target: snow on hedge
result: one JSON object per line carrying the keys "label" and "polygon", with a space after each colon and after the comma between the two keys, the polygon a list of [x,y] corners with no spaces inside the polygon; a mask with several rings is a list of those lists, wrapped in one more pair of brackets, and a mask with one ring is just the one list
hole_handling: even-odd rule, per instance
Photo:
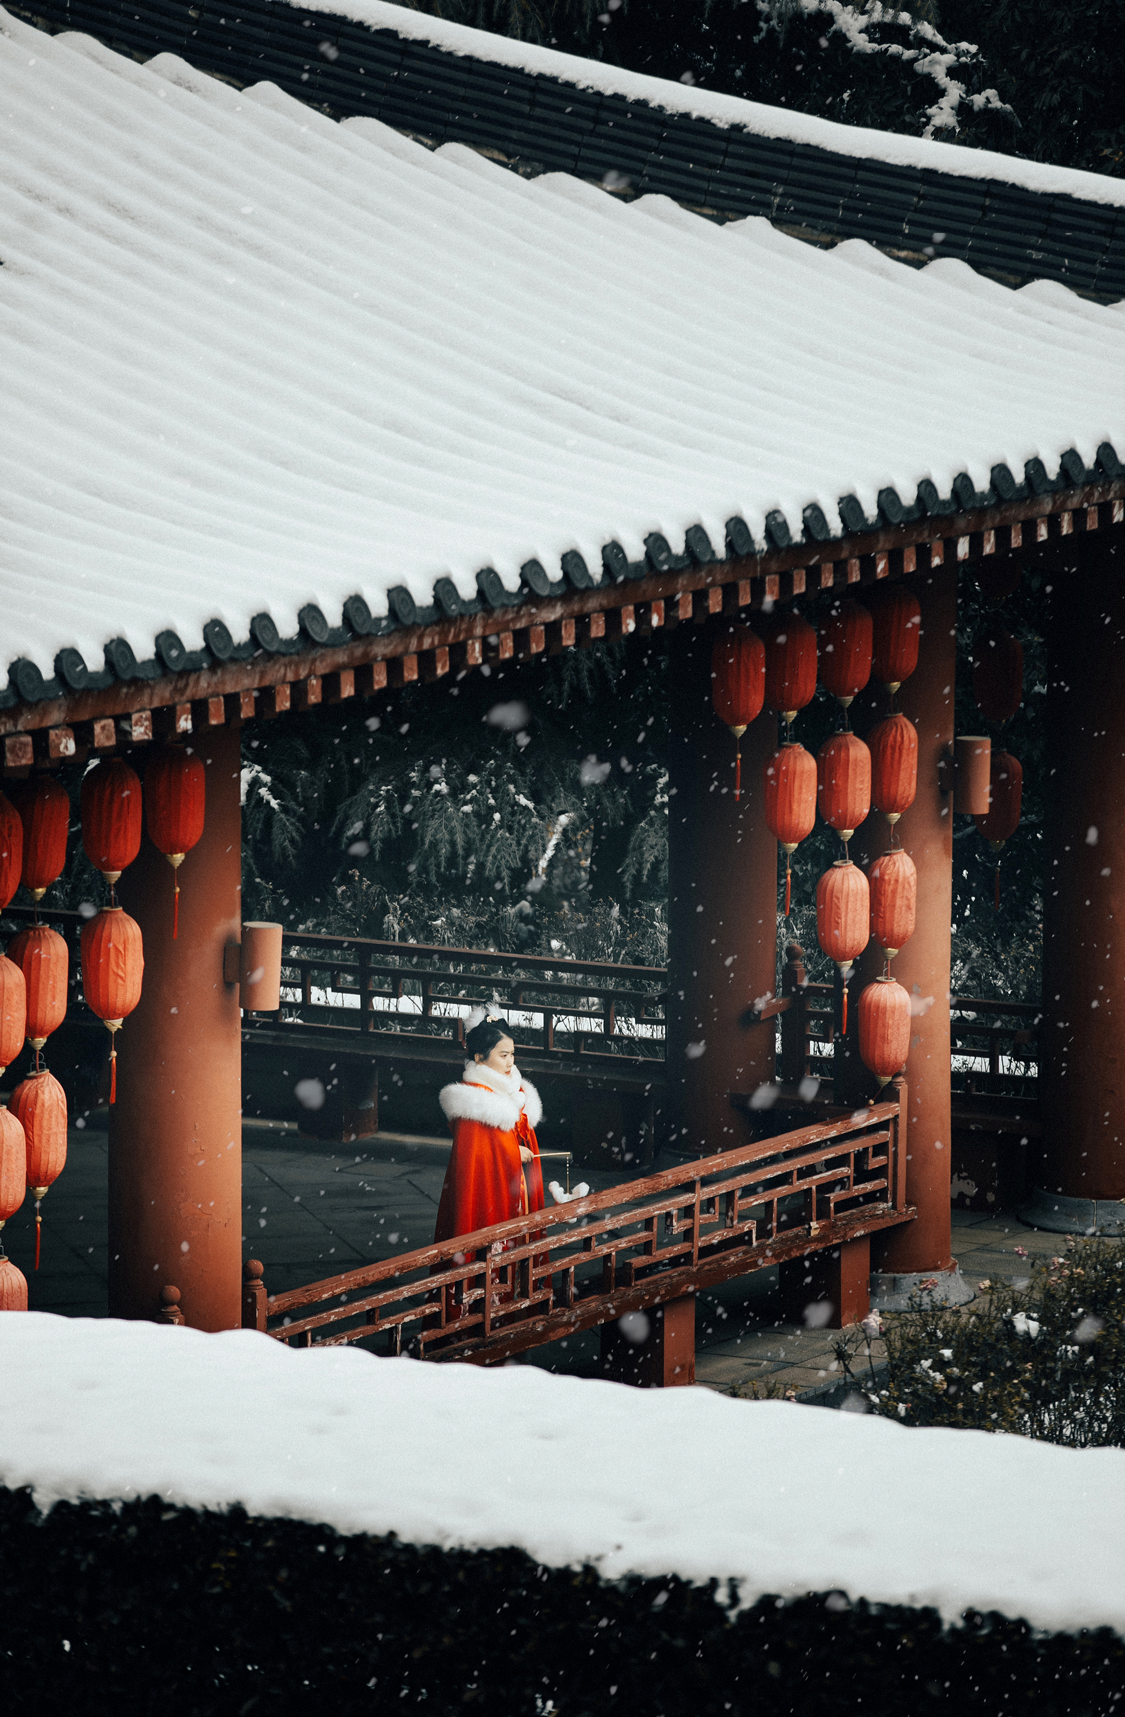
{"label": "snow on hedge", "polygon": [[0,289],[0,596],[5,618],[1,667],[24,655],[50,676],[57,650],[72,645],[98,670],[106,642],[122,635],[143,661],[166,628],[198,650],[206,621],[219,618],[240,641],[263,609],[291,637],[304,604],[319,604],[333,626],[353,593],[382,615],[394,585],[428,605],[439,577],[475,598],[477,571],[491,565],[514,592],[522,563],[536,557],[557,577],[563,553],[577,548],[595,570],[611,539],[640,561],[648,534],[662,532],[677,552],[698,522],[721,553],[727,519],[741,514],[759,541],[774,508],[800,533],[803,507],[816,502],[840,533],[838,499],[854,492],[871,517],[888,485],[910,503],[924,478],[946,496],[961,471],[985,491],[993,464],[1041,458],[1052,474],[1072,446],[1090,466],[1103,440],[1125,450],[1125,315],[1043,282],[1012,292],[948,258],[917,272],[854,240],[825,253],[752,218],[720,227],[656,195],[626,203],[562,173],[526,181],[459,144],[431,151],[368,117],[336,123],[266,83],[241,92],[165,53],[145,67],[80,35],[47,36],[0,11],[0,218],[4,231]]}
{"label": "snow on hedge", "polygon": [[173,1503],[216,1509],[240,1502],[253,1514],[325,1522],[342,1532],[395,1533],[408,1542],[454,1547],[517,1546],[547,1566],[593,1564],[609,1579],[627,1573],[740,1580],[743,1599],[837,1589],[875,1601],[935,1606],[951,1621],[969,1607],[1019,1616],[1046,1630],[1125,1625],[1125,1451],[1064,1449],[1009,1436],[946,1429],[909,1430],[883,1419],[788,1404],[738,1401],[697,1388],[644,1392],[616,1384],[557,1377],[524,1365],[495,1370],[376,1358],[355,1349],[290,1350],[253,1331],[213,1335],[149,1324],[0,1313],[0,1483],[31,1487],[44,1508],[61,1498],[128,1499],[157,1493]]}
{"label": "snow on hedge", "polygon": [[1125,181],[1087,171],[1036,162],[1000,153],[840,123],[735,96],[666,80],[442,19],[387,0],[289,0],[303,11],[317,11],[397,34],[405,40],[423,42],[448,53],[539,75],[669,112],[690,115],[724,128],[737,128],[761,136],[814,146],[838,154],[976,179],[995,180],[1037,192],[1056,193],[1113,206],[1125,206]]}

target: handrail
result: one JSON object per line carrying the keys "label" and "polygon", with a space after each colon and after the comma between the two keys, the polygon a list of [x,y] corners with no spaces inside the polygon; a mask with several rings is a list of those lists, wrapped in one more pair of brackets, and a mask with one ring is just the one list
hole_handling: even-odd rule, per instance
{"label": "handrail", "polygon": [[905,1195],[905,1093],[900,1080],[890,1101],[680,1166],[561,1206],[533,1213],[279,1294],[266,1294],[260,1263],[247,1265],[243,1324],[300,1345],[340,1345],[384,1335],[390,1352],[437,1358],[495,1360],[802,1253],[823,1249],[912,1217]]}

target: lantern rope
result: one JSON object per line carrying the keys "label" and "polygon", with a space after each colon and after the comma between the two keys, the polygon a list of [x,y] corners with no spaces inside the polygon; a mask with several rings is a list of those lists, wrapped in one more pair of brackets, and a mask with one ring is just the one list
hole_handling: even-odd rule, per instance
{"label": "lantern rope", "polygon": [[35,1241],[34,1270],[38,1273],[40,1266],[41,1240],[42,1221],[41,1202],[43,1189],[32,1189],[35,1196]]}
{"label": "lantern rope", "polygon": [[[178,879],[178,872],[174,872],[174,898],[172,939],[178,939],[178,922],[180,887]],[[736,780],[735,799],[739,798],[738,785],[739,777],[736,769]]]}
{"label": "lantern rope", "polygon": [[784,899],[784,915],[787,920],[790,916],[791,904],[791,857],[787,852],[786,859],[785,890]]}

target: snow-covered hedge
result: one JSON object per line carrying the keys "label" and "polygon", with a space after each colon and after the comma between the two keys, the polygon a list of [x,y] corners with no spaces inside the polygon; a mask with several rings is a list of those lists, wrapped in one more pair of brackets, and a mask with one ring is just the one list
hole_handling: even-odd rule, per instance
{"label": "snow-covered hedge", "polygon": [[1036,1695],[1036,1717],[1108,1713],[1125,1667],[1125,1450],[1070,1450],[1016,1437],[946,1429],[912,1430],[876,1417],[725,1398],[701,1388],[646,1392],[514,1366],[491,1370],[375,1358],[358,1350],[290,1350],[252,1331],[212,1335],[164,1326],[0,1313],[0,1685],[11,1711],[251,1712],[298,1707],[304,1688],[332,1692],[334,1713],[424,1704],[431,1711],[709,1713],[837,1712],[842,1689],[867,1713],[913,1713],[944,1700],[968,1712],[1005,1710],[1000,1694]]}

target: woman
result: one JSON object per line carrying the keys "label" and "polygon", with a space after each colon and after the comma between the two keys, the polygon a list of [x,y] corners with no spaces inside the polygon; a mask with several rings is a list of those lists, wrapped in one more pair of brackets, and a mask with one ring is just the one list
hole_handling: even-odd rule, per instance
{"label": "woman", "polygon": [[503,1019],[481,1015],[471,1021],[465,1042],[470,1055],[460,1083],[448,1085],[440,1092],[440,1104],[453,1132],[453,1147],[442,1190],[435,1231],[435,1243],[471,1232],[513,1217],[543,1209],[544,1195],[535,1128],[543,1114],[537,1090],[519,1074],[514,1062],[514,1044]]}

